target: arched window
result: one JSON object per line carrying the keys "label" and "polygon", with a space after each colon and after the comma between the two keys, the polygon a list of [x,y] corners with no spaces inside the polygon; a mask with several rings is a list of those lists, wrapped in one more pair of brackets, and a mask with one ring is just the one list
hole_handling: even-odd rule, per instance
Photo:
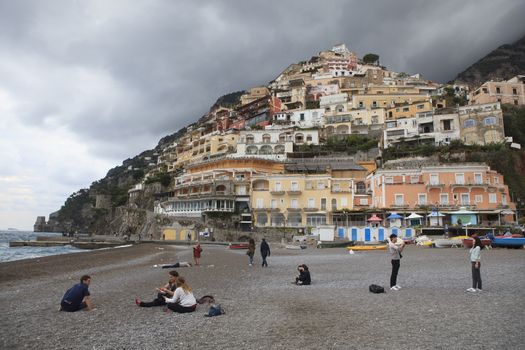
{"label": "arched window", "polygon": [[268,218],[267,214],[261,213],[256,216],[256,226],[266,226],[268,222]]}
{"label": "arched window", "polygon": [[366,186],[365,183],[360,181],[361,182],[356,182],[356,193],[359,194],[365,194],[366,190]]}
{"label": "arched window", "polygon": [[283,214],[281,213],[276,213],[271,215],[271,226],[284,226],[285,222],[285,218]]}
{"label": "arched window", "polygon": [[249,144],[253,144],[254,142],[254,136],[252,134],[248,134],[247,136],[246,134],[246,143]]}
{"label": "arched window", "polygon": [[337,210],[337,199],[335,198],[334,197],[331,201],[332,210],[335,210],[333,211]]}
{"label": "arched window", "polygon": [[501,136],[499,132],[495,130],[488,130],[484,135],[484,141],[486,144],[491,143],[496,143],[501,141]]}
{"label": "arched window", "polygon": [[285,149],[284,145],[276,145],[274,149],[274,153],[277,154],[283,154],[285,153]]}
{"label": "arched window", "polygon": [[304,135],[301,133],[297,133],[295,136],[295,143],[299,144],[304,142]]}
{"label": "arched window", "polygon": [[279,134],[279,143],[284,143],[286,140],[286,133],[283,133]]}
{"label": "arched window", "polygon": [[268,134],[263,134],[262,138],[262,142],[267,144],[271,142],[271,136]]}
{"label": "arched window", "polygon": [[267,155],[272,154],[272,147],[269,145],[263,145],[260,149],[259,154]]}
{"label": "arched window", "polygon": [[291,213],[289,214],[288,215],[288,226],[297,227],[302,225],[302,215],[299,213]]}
{"label": "arched window", "polygon": [[347,125],[339,125],[338,127],[337,125],[336,133],[339,134],[347,134],[349,133],[349,129]]}
{"label": "arched window", "polygon": [[468,119],[464,121],[464,127],[466,128],[471,127],[475,127],[476,125],[476,121],[473,119]]}
{"label": "arched window", "polygon": [[312,142],[312,138],[313,139],[311,135],[307,135],[306,140],[308,142]]}
{"label": "arched window", "polygon": [[257,146],[251,145],[246,148],[246,154],[250,155],[254,155],[258,154],[258,150]]}

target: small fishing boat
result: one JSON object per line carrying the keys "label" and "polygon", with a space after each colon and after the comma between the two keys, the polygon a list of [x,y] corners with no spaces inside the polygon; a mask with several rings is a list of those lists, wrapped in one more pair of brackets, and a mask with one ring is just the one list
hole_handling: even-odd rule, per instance
{"label": "small fishing boat", "polygon": [[492,240],[492,246],[495,247],[502,247],[519,248],[524,246],[525,244],[525,238],[506,237],[504,238],[494,237]]}
{"label": "small fishing boat", "polygon": [[[474,239],[470,238],[466,238],[462,239],[463,246],[466,248],[472,248],[474,241]],[[487,238],[481,238],[481,242],[483,247],[487,246],[491,246],[491,240]]]}
{"label": "small fishing boat", "polygon": [[439,248],[458,247],[462,246],[462,241],[461,239],[453,238],[451,239],[439,239],[435,240],[434,245],[435,247]]}
{"label": "small fishing boat", "polygon": [[230,249],[248,249],[248,243],[240,243],[236,244],[231,244],[227,247]]}
{"label": "small fishing boat", "polygon": [[286,245],[285,248],[291,250],[300,250],[305,249],[308,247],[305,245]]}
{"label": "small fishing boat", "polygon": [[318,241],[317,246],[317,248],[335,248],[346,247],[354,245],[356,243],[353,241]]}
{"label": "small fishing boat", "polygon": [[347,247],[348,250],[359,251],[366,251],[381,250],[385,250],[387,249],[387,245],[364,245],[360,246],[353,246]]}

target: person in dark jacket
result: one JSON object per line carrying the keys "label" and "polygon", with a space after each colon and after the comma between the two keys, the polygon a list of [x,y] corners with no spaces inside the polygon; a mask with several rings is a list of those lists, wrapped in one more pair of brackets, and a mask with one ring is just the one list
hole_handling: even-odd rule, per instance
{"label": "person in dark jacket", "polygon": [[169,279],[167,284],[163,287],[157,288],[158,292],[157,297],[153,301],[149,302],[144,302],[137,298],[135,300],[136,305],[140,307],[148,307],[161,306],[166,305],[165,297],[173,297],[175,291],[177,287],[176,283],[179,276],[178,272],[174,270],[169,272]]}
{"label": "person in dark jacket", "polygon": [[253,266],[253,261],[255,253],[256,247],[255,242],[253,238],[251,238],[249,239],[248,250],[246,254],[249,256],[249,265],[250,267]]}
{"label": "person in dark jacket", "polygon": [[311,283],[311,278],[310,273],[308,267],[304,264],[298,266],[299,276],[297,276],[294,283],[297,285],[310,285]]}
{"label": "person in dark jacket", "polygon": [[88,289],[92,278],[88,275],[81,276],[80,282],[67,290],[63,297],[61,301],[60,311],[75,312],[83,309],[89,311],[93,310],[93,305],[91,301],[90,293]]}
{"label": "person in dark jacket", "polygon": [[260,247],[260,250],[262,258],[262,267],[268,267],[268,262],[267,264],[266,258],[271,255],[270,248],[268,244],[263,237]]}

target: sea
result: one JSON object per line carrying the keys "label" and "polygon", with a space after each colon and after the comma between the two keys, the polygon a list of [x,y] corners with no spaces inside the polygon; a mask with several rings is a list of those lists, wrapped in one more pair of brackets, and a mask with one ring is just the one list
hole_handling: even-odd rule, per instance
{"label": "sea", "polygon": [[51,237],[56,236],[58,237],[63,235],[60,233],[36,232],[29,231],[7,230],[0,230],[0,263],[5,262],[46,256],[81,252],[86,250],[76,248],[69,245],[56,247],[9,247],[9,242],[22,240],[27,241],[36,240],[36,236],[49,236]]}

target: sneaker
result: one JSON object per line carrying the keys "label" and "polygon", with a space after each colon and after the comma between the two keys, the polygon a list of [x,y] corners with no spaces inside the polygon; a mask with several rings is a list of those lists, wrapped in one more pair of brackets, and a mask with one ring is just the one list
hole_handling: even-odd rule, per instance
{"label": "sneaker", "polygon": [[249,264],[250,267],[254,266],[252,265],[254,264]]}
{"label": "sneaker", "polygon": [[394,286],[397,287],[398,290],[402,289],[402,287],[398,285]]}
{"label": "sneaker", "polygon": [[473,292],[471,293],[476,292],[476,289],[472,288],[471,288],[470,288],[465,291],[469,292]]}
{"label": "sneaker", "polygon": [[158,264],[153,265],[154,268],[157,268],[158,266]]}
{"label": "sneaker", "polygon": [[476,289],[477,292],[482,292],[482,289]]}
{"label": "sneaker", "polygon": [[394,286],[390,288],[390,290],[397,291],[400,289],[396,286]]}
{"label": "sneaker", "polygon": [[137,306],[140,306],[141,302],[142,301],[138,298],[135,298],[135,302]]}

